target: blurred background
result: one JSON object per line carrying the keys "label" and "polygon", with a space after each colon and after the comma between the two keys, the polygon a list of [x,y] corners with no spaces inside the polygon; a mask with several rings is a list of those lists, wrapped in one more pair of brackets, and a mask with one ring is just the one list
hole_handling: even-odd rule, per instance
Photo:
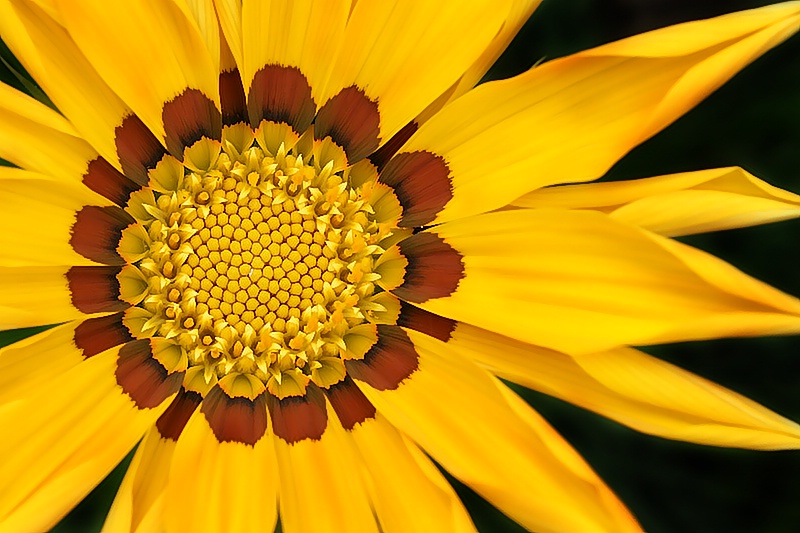
{"label": "blurred background", "polygon": [[[530,391],[520,393],[572,443],[635,514],[649,533],[724,532],[790,533],[800,531],[800,452],[759,452],[714,448],[674,442],[643,435],[570,405]],[[613,168],[606,179],[627,179],[716,167],[738,165],[777,186],[800,193],[800,35],[755,62],[698,107],[662,133],[633,151]],[[520,73],[542,59],[547,60],[669,24],[765,5],[771,2],[751,0],[546,0],[486,78],[504,78]],[[800,420],[800,337],[698,342],[648,348],[649,352],[742,393],[795,420]],[[800,220],[683,239],[729,261],[748,273],[793,294],[800,295],[796,248],[800,234]],[[59,533],[98,531],[127,465],[127,460],[52,532]],[[481,532],[515,532],[523,530],[466,488],[455,483]],[[31,333],[27,331],[0,332],[0,346]],[[1,79],[23,89],[7,68],[0,63]]]}

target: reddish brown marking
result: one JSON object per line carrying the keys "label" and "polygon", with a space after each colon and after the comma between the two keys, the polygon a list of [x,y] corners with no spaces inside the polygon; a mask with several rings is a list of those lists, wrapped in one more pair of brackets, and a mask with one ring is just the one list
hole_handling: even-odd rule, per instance
{"label": "reddish brown marking", "polygon": [[378,341],[367,353],[363,360],[349,360],[345,362],[348,373],[354,378],[365,382],[374,388],[380,390],[396,389],[402,381],[409,377],[418,367],[418,355],[413,344],[406,333],[399,326],[383,325],[378,325]]}
{"label": "reddish brown marking", "polygon": [[149,339],[131,341],[120,349],[115,375],[117,382],[123,390],[134,402],[139,409],[149,409],[157,407],[164,401],[179,390],[183,380],[184,372],[174,372],[170,374],[158,360],[154,358]]}
{"label": "reddish brown marking", "polygon": [[85,320],[75,328],[73,340],[75,346],[82,350],[84,358],[88,358],[116,346],[132,341],[133,339],[128,329],[122,323],[123,312]]}
{"label": "reddish brown marking", "polygon": [[249,445],[254,445],[266,434],[267,424],[267,414],[266,397],[268,393],[264,392],[253,400],[245,397],[230,397],[216,384],[204,398],[201,408],[211,428],[219,442],[237,442]]}
{"label": "reddish brown marking", "polygon": [[115,265],[125,263],[116,250],[120,240],[123,229],[134,222],[133,218],[120,208],[115,206],[100,207],[96,206],[84,206],[76,215],[76,220],[71,229],[70,244],[74,250],[83,256],[95,262]]}
{"label": "reddish brown marking", "polygon": [[180,390],[169,406],[157,420],[156,425],[158,431],[162,437],[170,440],[177,441],[188,421],[202,400],[202,396],[195,392],[186,390],[182,386]]}
{"label": "reddish brown marking", "polygon": [[327,136],[331,137],[333,141],[344,149],[348,158],[348,162],[352,164],[366,157],[378,149],[380,138],[380,116],[377,102],[369,99],[363,91],[355,86],[351,86],[342,90],[321,107],[316,117],[314,133],[316,139],[323,139]]}
{"label": "reddish brown marking", "polygon": [[246,98],[238,68],[232,71],[222,72],[219,79],[219,84],[222,114],[222,122],[224,126],[240,123],[248,123],[248,115]]}
{"label": "reddish brown marking", "polygon": [[333,385],[327,389],[323,389],[337,415],[343,427],[348,430],[352,429],[358,424],[376,416],[376,409],[369,401],[363,393],[349,376],[346,376],[344,380],[338,383]]}
{"label": "reddish brown marking", "polygon": [[100,194],[120,206],[125,206],[131,193],[142,187],[129,179],[115,168],[106,160],[102,157],[98,157],[90,162],[86,173],[83,177],[83,183],[90,189]]}
{"label": "reddish brown marking", "polygon": [[406,302],[401,302],[401,310],[397,325],[417,331],[446,342],[450,339],[457,324],[456,321],[449,319],[419,308]]}
{"label": "reddish brown marking", "polygon": [[119,299],[119,283],[116,276],[122,268],[111,266],[76,266],[70,268],[65,275],[71,295],[72,304],[80,311],[87,314],[124,311],[130,305]]}
{"label": "reddish brown marking", "polygon": [[411,121],[399,131],[373,154],[369,156],[370,161],[381,171],[391,159],[417,130],[419,126],[415,121]]}
{"label": "reddish brown marking", "polygon": [[307,388],[305,396],[290,396],[281,400],[269,394],[268,405],[273,425],[273,432],[289,444],[293,444],[306,439],[318,440],[322,437],[327,425],[327,414],[325,397],[319,388],[311,382]]}
{"label": "reddish brown marking", "polygon": [[461,254],[453,248],[437,235],[429,232],[423,232],[411,236],[399,243],[400,252],[409,260],[403,284],[391,291],[401,299],[416,303],[421,303],[431,299],[449,296],[456,290],[460,281],[464,276],[464,267]]}
{"label": "reddish brown marking", "polygon": [[134,182],[142,186],[148,183],[148,170],[154,168],[166,153],[164,147],[141,120],[135,115],[129,115],[123,119],[122,124],[115,129],[115,142],[123,173]]}
{"label": "reddish brown marking", "polygon": [[162,112],[162,119],[165,131],[165,140],[168,151],[179,160],[183,160],[184,149],[192,145],[203,137],[215,140],[220,140],[222,123],[221,115],[214,102],[198,89],[188,89],[170,101],[164,104]]}
{"label": "reddish brown marking", "polygon": [[450,170],[442,157],[425,151],[400,153],[389,160],[379,177],[380,181],[394,188],[396,194],[403,208],[403,215],[399,225],[406,227],[420,227],[432,222],[436,216],[453,197],[452,183],[450,177]]}
{"label": "reddish brown marking", "polygon": [[306,78],[298,68],[275,65],[268,65],[256,72],[251,85],[247,101],[250,123],[255,129],[264,120],[288,123],[297,133],[304,133],[312,123],[316,110],[316,105],[311,95],[311,88]]}

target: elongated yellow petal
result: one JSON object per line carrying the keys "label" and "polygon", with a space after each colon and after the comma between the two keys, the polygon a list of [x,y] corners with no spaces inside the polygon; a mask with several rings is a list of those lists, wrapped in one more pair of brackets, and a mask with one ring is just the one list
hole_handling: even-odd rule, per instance
{"label": "elongated yellow petal", "polygon": [[469,361],[450,353],[444,343],[409,330],[409,335],[419,355],[419,369],[395,390],[379,391],[359,382],[360,386],[370,400],[389,421],[413,439],[442,466],[520,524],[531,530],[552,532],[599,531],[639,531],[638,525],[609,490],[570,446],[542,419],[501,383]]}
{"label": "elongated yellow petal", "polygon": [[[378,527],[374,519],[367,490],[361,479],[359,459],[352,443],[348,439],[332,410],[328,408],[328,425],[323,436],[318,440],[307,439],[290,445],[280,438],[274,438],[280,479],[280,508],[282,529],[287,533],[301,533],[312,531],[321,533],[346,531],[371,532],[377,533]],[[310,513],[309,504],[314,511]]]}
{"label": "elongated yellow petal", "polygon": [[127,331],[121,323],[119,315],[109,317],[70,322],[45,331],[0,349],[0,406],[25,399],[35,399],[48,393],[47,388],[60,379],[61,375],[69,371],[88,357],[131,340]]}
{"label": "elongated yellow petal", "polygon": [[267,65],[278,65],[298,68],[308,79],[314,98],[319,106],[323,88],[334,66],[334,61],[321,59],[334,57],[342,43],[350,9],[350,0],[331,0],[322,2],[314,0],[299,0],[291,2],[249,0],[242,3],[243,75],[245,94],[249,91],[255,73]]}
{"label": "elongated yellow petal", "polygon": [[70,244],[71,230],[76,220],[76,213],[88,203],[104,205],[110,203],[83,186],[18,169],[0,167],[0,195],[4,200],[4,212],[0,220],[0,246],[3,250],[0,266],[49,265],[91,265],[96,263],[78,254]]}
{"label": "elongated yellow petal", "polygon": [[640,431],[663,437],[709,445],[762,449],[793,449],[800,446],[800,426],[793,422],[738,394],[670,364],[631,348],[619,348],[611,351],[574,357],[521,342],[465,324],[458,324],[448,342],[449,348],[483,366],[498,376],[594,411]]}
{"label": "elongated yellow petal", "polygon": [[160,139],[165,136],[162,114],[163,105],[189,88],[197,89],[219,108],[218,72],[200,33],[185,4],[152,0],[136,0],[113,6],[99,0],[65,0],[58,3],[70,34],[86,57],[104,80]]}
{"label": "elongated yellow petal", "polygon": [[197,26],[197,28],[204,41],[215,68],[215,72],[220,72],[221,34],[219,21],[215,9],[213,0],[172,0],[187,7],[189,12]]}
{"label": "elongated yellow petal", "polygon": [[167,405],[151,409],[140,409],[118,386],[114,376],[118,349],[111,349],[87,360],[51,380],[46,393],[8,405],[0,413],[0,424],[9,429],[0,442],[0,452],[4,458],[0,472],[0,531],[44,531],[50,528],[113,468],[136,443]]}
{"label": "elongated yellow petal", "polygon": [[28,96],[4,84],[0,84],[0,157],[26,169],[77,182],[86,171],[88,162],[96,156],[96,151],[80,138],[70,123],[59,114]]}
{"label": "elongated yellow petal", "polygon": [[440,222],[498,208],[528,192],[551,184],[588,181],[600,177],[628,151],[678,118],[756,57],[794,33],[800,24],[800,4],[789,3],[660,30],[655,36],[646,34],[543,64],[515,78],[484,84],[445,108],[420,128],[403,149],[409,152],[425,150],[443,157],[449,168],[454,196],[435,219]]}
{"label": "elongated yellow petal", "polygon": [[236,64],[242,70],[244,63],[242,28],[242,0],[214,0],[214,2],[221,30]]}
{"label": "elongated yellow petal", "polygon": [[463,256],[464,276],[451,296],[430,299],[419,304],[426,310],[522,340],[570,353],[590,353],[625,344],[645,344],[707,338],[797,332],[800,328],[800,302],[744,274],[720,260],[701,251],[614,220],[601,213],[587,211],[521,210],[493,213],[447,223],[430,230]]}
{"label": "elongated yellow petal", "polygon": [[534,208],[596,209],[609,214],[612,218],[633,224],[663,235],[676,236],[756,225],[800,216],[800,197],[766,183],[740,168],[722,168],[626,181],[561,186],[536,190],[514,201],[512,205]]}
{"label": "elongated yellow petal", "polygon": [[0,267],[0,330],[53,324],[87,317],[74,306],[66,275],[68,267]]}
{"label": "elongated yellow petal", "polygon": [[371,480],[372,500],[383,531],[387,533],[420,532],[475,532],[474,527],[466,511],[454,491],[434,465],[420,450],[379,415],[356,426],[350,433],[364,461],[365,471]]}
{"label": "elongated yellow petal", "polygon": [[497,60],[540,4],[542,0],[513,0],[509,11],[501,29],[481,55],[458,80],[455,85],[421,113],[415,120],[419,124],[424,123],[447,103],[461,96],[473,88],[483,77]]}
{"label": "elongated yellow petal", "polygon": [[180,533],[187,531],[195,531],[199,533],[212,533],[222,531],[234,531],[246,533],[259,533],[273,530],[277,519],[277,483],[275,457],[270,435],[265,436],[253,446],[235,442],[219,442],[209,426],[202,412],[197,410],[180,435],[169,472],[165,523],[167,532]]}
{"label": "elongated yellow petal", "polygon": [[151,428],[140,443],[118,491],[103,527],[102,533],[153,533],[163,530],[166,485],[176,442],[167,439],[163,439],[155,428]]}
{"label": "elongated yellow petal", "polygon": [[86,59],[60,22],[60,16],[54,2],[38,2],[39,6],[20,0],[1,0],[0,5],[0,31],[4,40],[49,97],[80,133],[106,160],[118,165],[118,159],[114,142],[114,129],[119,126],[128,109],[105,83]]}
{"label": "elongated yellow petal", "polygon": [[335,62],[330,79],[323,93],[324,100],[352,85],[362,88],[368,97],[377,101],[380,114],[380,138],[385,141],[455,83],[459,78],[480,56],[500,30],[509,10],[510,2],[505,0],[490,3],[414,0],[359,0],[355,5],[348,21],[345,39]]}

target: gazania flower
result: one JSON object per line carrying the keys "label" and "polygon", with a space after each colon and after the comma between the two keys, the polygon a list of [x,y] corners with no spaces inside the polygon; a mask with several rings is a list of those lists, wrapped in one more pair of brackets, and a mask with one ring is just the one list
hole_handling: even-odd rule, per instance
{"label": "gazania flower", "polygon": [[800,303],[711,256],[665,237],[776,220],[800,215],[800,200],[734,168],[630,182],[549,187],[596,179],[632,147],[659,131],[754,58],[798,30],[800,7],[796,2],[660,30],[544,64],[513,79],[472,88],[538,2],[485,2],[350,0],[268,2],[148,0],[122,2],[2,0],[0,8],[1,35],[60,111],[0,86],[0,156],[21,168],[0,168],[0,327],[62,324],[0,350],[0,532],[45,532],[139,443],[106,525],[106,531],[270,532],[280,515],[283,531],[470,531],[474,526],[434,461],[526,528],[538,531],[639,531],[637,523],[584,461],[498,377],[560,397],[648,433],[709,444],[766,449],[798,447],[800,427],[759,405],[628,347],[681,340],[800,331]]}

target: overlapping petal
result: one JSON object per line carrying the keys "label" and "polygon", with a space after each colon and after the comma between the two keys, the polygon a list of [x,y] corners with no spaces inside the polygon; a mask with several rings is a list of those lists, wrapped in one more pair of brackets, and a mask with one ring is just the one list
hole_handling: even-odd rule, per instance
{"label": "overlapping petal", "polygon": [[485,371],[450,352],[444,343],[413,331],[408,333],[420,358],[420,369],[395,390],[379,391],[361,383],[362,390],[388,420],[415,441],[441,465],[519,523],[530,530],[554,532],[595,531],[639,531],[638,525],[610,491],[565,441],[522,401]]}
{"label": "overlapping petal", "polygon": [[607,213],[614,219],[633,224],[665,236],[676,236],[743,227],[794,218],[800,215],[800,196],[770,185],[740,168],[722,168],[635,180],[573,185],[546,188],[531,192],[513,202],[514,206],[534,208],[594,209]]}
{"label": "overlapping petal", "polygon": [[[454,250],[463,257],[463,276],[452,295],[424,300],[418,304],[426,310],[528,342],[571,353],[592,353],[616,346],[671,342],[682,340],[797,332],[800,327],[800,301],[745,275],[724,262],[698,250],[614,220],[604,214],[588,211],[542,210],[504,211],[471,217],[437,226],[426,231],[444,240],[452,249],[439,249],[430,255],[433,270],[439,257],[452,255]],[[413,301],[417,294],[411,287],[400,295]],[[427,270],[419,270],[419,276],[433,275]]]}
{"label": "overlapping petal", "polygon": [[795,32],[800,24],[800,5],[790,3],[662,29],[656,35],[644,34],[543,64],[515,78],[484,84],[441,110],[418,131],[403,148],[404,152],[427,151],[442,157],[447,164],[454,195],[435,218],[440,222],[498,208],[531,191],[551,184],[589,181],[600,177],[627,152],[674,121],[755,58]]}
{"label": "overlapping petal", "polygon": [[632,348],[624,347],[601,353],[572,356],[521,342],[463,323],[455,327],[446,345],[449,349],[474,361],[500,377],[589,409],[640,431],[668,438],[709,445],[771,450],[796,448],[800,442],[800,426],[793,422],[740,395],[684,370]]}
{"label": "overlapping petal", "polygon": [[[129,110],[119,97],[102,79],[63,26],[63,20],[55,1],[33,3],[19,0],[3,0],[0,4],[0,28],[4,40],[41,87],[86,141],[110,162],[119,165],[114,142],[114,131]],[[76,150],[72,157],[81,155],[81,151]],[[9,130],[3,126],[4,133]]]}
{"label": "overlapping petal", "polygon": [[[119,349],[112,348],[50,378],[35,397],[23,398],[0,406],[0,423],[15,430],[5,434],[0,446],[4,460],[0,468],[0,528],[3,532],[48,530],[87,494],[128,452],[155,421],[167,405],[151,409],[140,409],[119,387],[114,378]],[[70,357],[69,351],[48,354],[52,357]],[[30,361],[48,364],[39,357],[32,357]],[[100,447],[93,444],[98,441],[104,444]]]}
{"label": "overlapping petal", "polygon": [[56,112],[26,95],[4,84],[0,84],[0,157],[16,165],[29,170],[46,174],[67,181],[78,182],[85,171],[89,160],[96,157],[96,151],[80,137],[71,124]]}
{"label": "overlapping petal", "polygon": [[143,0],[136,0],[112,7],[101,1],[69,1],[59,2],[59,8],[70,35],[80,50],[105,82],[142,120],[158,138],[165,138],[162,110],[165,103],[171,101],[188,89],[198,90],[219,108],[218,72],[197,25],[185,4]]}

